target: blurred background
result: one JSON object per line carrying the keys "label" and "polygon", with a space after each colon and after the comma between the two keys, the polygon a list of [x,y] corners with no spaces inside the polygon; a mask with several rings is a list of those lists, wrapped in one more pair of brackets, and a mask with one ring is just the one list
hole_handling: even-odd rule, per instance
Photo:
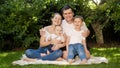
{"label": "blurred background", "polygon": [[51,22],[50,20],[53,13],[57,12],[61,13],[61,9],[65,4],[69,5],[74,9],[75,15],[80,15],[84,17],[84,20],[86,24],[90,31],[90,34],[88,38],[87,37],[87,42],[90,48],[91,47],[120,47],[120,1],[118,0],[0,0],[0,51],[18,50],[22,49],[33,48],[38,48],[40,38],[39,29],[43,28],[43,27],[51,24]]}

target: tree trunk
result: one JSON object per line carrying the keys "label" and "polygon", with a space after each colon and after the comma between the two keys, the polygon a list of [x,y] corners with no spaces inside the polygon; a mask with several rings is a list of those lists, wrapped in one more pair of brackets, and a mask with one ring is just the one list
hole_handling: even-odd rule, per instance
{"label": "tree trunk", "polygon": [[102,28],[100,24],[98,23],[94,23],[96,24],[91,24],[95,32],[97,44],[101,45],[102,44],[104,43],[103,35],[102,30]]}

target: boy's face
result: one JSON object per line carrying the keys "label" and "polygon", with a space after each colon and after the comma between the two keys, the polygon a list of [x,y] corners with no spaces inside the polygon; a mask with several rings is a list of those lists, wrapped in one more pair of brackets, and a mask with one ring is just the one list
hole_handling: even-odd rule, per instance
{"label": "boy's face", "polygon": [[84,22],[79,18],[75,18],[74,21],[74,25],[76,28],[80,28],[82,26],[82,22]]}
{"label": "boy's face", "polygon": [[58,26],[56,26],[55,32],[57,35],[61,35],[62,33],[62,27]]}
{"label": "boy's face", "polygon": [[52,19],[52,24],[56,26],[57,26],[61,25],[62,17],[58,14],[56,14]]}
{"label": "boy's face", "polygon": [[65,20],[69,22],[70,21],[72,21],[74,14],[72,10],[73,9],[68,9],[63,11],[63,16]]}

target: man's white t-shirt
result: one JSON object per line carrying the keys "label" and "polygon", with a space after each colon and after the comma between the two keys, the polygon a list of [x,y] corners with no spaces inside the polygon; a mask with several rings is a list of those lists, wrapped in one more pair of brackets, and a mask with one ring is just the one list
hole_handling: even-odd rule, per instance
{"label": "man's white t-shirt", "polygon": [[[69,24],[69,22],[68,24],[66,20],[62,20],[62,24],[61,25],[63,29],[63,31],[67,36],[68,34],[68,32],[72,30],[70,29],[74,29],[74,27],[73,23]],[[82,27],[81,25],[81,30],[85,31],[89,29],[87,27],[84,21]]]}

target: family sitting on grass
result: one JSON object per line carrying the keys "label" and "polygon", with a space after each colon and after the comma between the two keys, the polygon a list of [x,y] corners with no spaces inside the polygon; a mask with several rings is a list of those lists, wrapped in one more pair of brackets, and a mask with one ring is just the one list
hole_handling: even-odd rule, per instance
{"label": "family sitting on grass", "polygon": [[28,61],[33,62],[39,59],[42,60],[47,60],[52,61],[56,60],[60,61],[63,60],[67,60],[69,64],[70,63],[73,63],[75,61],[75,57],[78,56],[79,56],[79,60],[80,58],[81,60],[80,64],[85,64],[90,57],[90,53],[88,49],[87,48],[86,41],[86,37],[88,37],[89,33],[90,33],[84,22],[83,17],[82,17],[78,15],[74,17],[72,16],[74,16],[74,12],[72,8],[70,6],[66,5],[62,8],[62,14],[64,18],[64,20],[62,20],[62,16],[58,13],[54,13],[53,17],[51,19],[52,24],[41,29],[40,30],[40,36],[41,34],[40,42],[40,46],[39,48],[35,50],[33,49],[29,49],[25,51],[25,55],[29,58],[25,58],[24,60],[30,62]]}

